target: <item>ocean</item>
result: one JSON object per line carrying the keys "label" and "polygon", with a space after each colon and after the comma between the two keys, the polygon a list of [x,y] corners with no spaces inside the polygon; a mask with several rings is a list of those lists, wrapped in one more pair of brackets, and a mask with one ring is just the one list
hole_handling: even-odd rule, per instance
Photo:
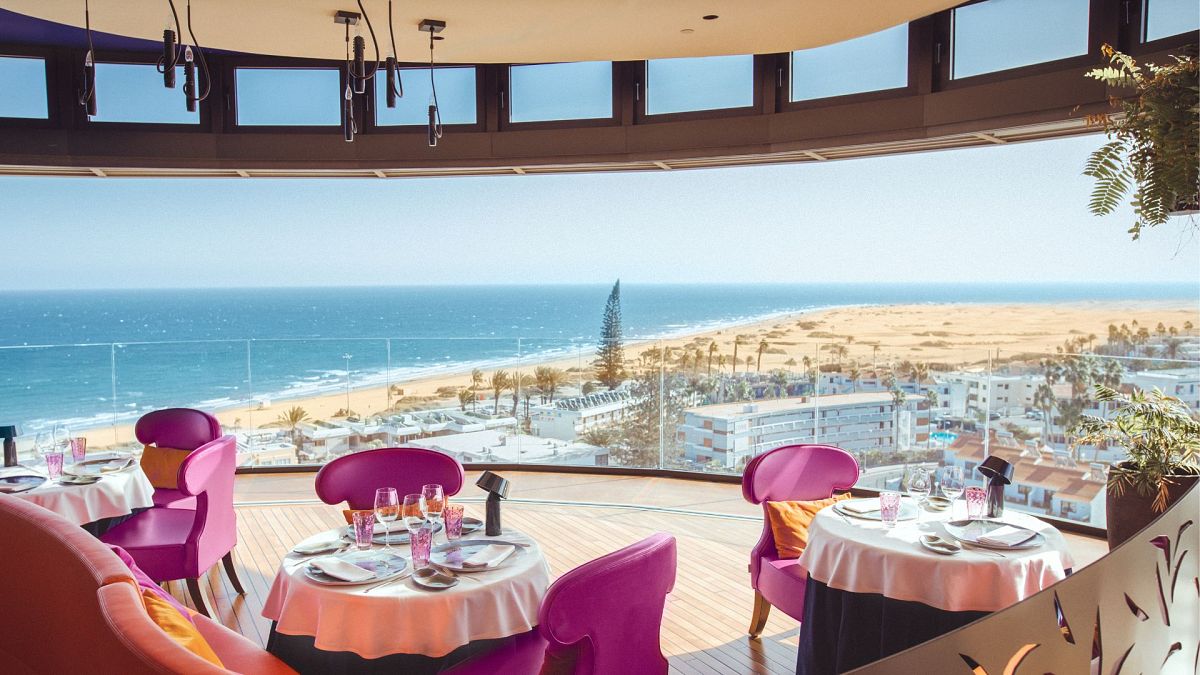
{"label": "ocean", "polygon": [[[0,424],[19,423],[27,434],[60,420],[76,427],[131,422],[146,410],[169,406],[230,407],[256,399],[279,400],[342,391],[348,375],[354,388],[476,366],[513,368],[526,361],[557,355],[575,355],[586,365],[594,349],[610,285],[514,286],[470,286],[9,292],[0,296]],[[1092,300],[1197,300],[1197,286],[1188,284],[820,284],[622,285],[623,328],[627,339],[663,337],[762,319],[775,314],[838,306],[910,303],[1070,302]]]}

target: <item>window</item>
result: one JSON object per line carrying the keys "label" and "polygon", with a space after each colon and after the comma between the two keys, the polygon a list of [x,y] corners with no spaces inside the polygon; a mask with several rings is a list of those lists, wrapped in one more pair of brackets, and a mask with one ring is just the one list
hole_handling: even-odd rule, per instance
{"label": "window", "polygon": [[332,126],[341,124],[342,95],[339,71],[334,69],[296,69],[238,68],[235,77],[237,108],[237,124],[244,126]]}
{"label": "window", "polygon": [[609,118],[613,117],[612,63],[607,61],[566,63],[510,66],[509,121],[514,122],[526,122],[560,120]]}
{"label": "window", "polygon": [[1145,21],[1144,40],[1150,41],[1178,34],[1200,30],[1200,6],[1193,0],[1146,0],[1144,8]]}
{"label": "window", "polygon": [[[176,68],[176,88],[167,89],[163,83],[163,76],[153,64],[140,64],[96,63],[96,76],[97,115],[90,119],[96,122],[199,124],[199,112],[187,112],[183,85],[185,76],[183,66]],[[202,73],[198,78],[200,86],[204,87]]]}
{"label": "window", "polygon": [[791,59],[791,102],[904,87],[908,85],[908,24],[903,24],[879,32],[822,47],[792,52]]}
{"label": "window", "polygon": [[[376,124],[380,126],[407,125],[426,125],[428,121],[428,106],[433,99],[428,68],[400,69],[405,96],[397,100],[395,108],[386,108],[386,71],[381,68],[375,78]],[[477,120],[476,89],[476,72],[474,67],[447,67],[433,69],[438,97],[439,112],[443,124],[475,124]]]}
{"label": "window", "polygon": [[0,100],[0,117],[44,119],[48,118],[48,104],[45,63],[43,59],[36,58],[0,56]]}
{"label": "window", "polygon": [[646,112],[651,115],[681,112],[745,107],[753,105],[754,96],[753,55],[738,55],[648,60],[646,67]]}
{"label": "window", "polygon": [[1082,55],[1088,53],[1089,0],[988,0],[953,10],[952,17],[953,24],[951,76],[956,79]]}

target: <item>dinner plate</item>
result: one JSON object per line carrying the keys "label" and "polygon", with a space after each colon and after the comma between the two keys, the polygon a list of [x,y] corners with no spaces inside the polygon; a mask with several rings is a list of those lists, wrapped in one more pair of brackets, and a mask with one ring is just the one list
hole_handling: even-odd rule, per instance
{"label": "dinner plate", "polygon": [[[408,560],[401,556],[381,551],[351,551],[333,556],[372,572],[373,577],[360,581],[345,581],[326,574],[309,564],[304,567],[304,573],[306,577],[318,584],[333,586],[354,586],[385,581],[401,577],[410,573]],[[383,562],[387,562],[387,568],[383,567]]]}
{"label": "dinner plate", "polygon": [[460,582],[456,575],[452,572],[441,571],[431,567],[427,567],[413,573],[413,580],[414,584],[430,590],[444,590],[457,585]]}
{"label": "dinner plate", "polygon": [[[868,520],[881,521],[881,514],[879,510],[863,513],[859,513],[843,508],[844,504],[867,500],[847,500],[837,502],[833,508],[846,516]],[[902,501],[899,512],[898,520],[911,520],[918,518],[918,510],[915,504],[907,501]]]}
{"label": "dinner plate", "polygon": [[[508,564],[513,558],[521,553],[521,547],[509,542],[490,540],[460,540],[436,547],[431,553],[430,561],[434,564],[458,573],[471,573],[489,571],[501,568]],[[512,546],[515,550],[505,560],[495,567],[463,567],[463,560],[473,553],[463,549],[483,547],[494,544]]]}
{"label": "dinner plate", "polygon": [[94,484],[100,481],[101,475],[70,475],[64,474],[58,481],[60,484],[72,486],[82,486]]}
{"label": "dinner plate", "polygon": [[[946,522],[944,525],[946,532],[959,541],[978,547],[999,550],[1022,550],[1035,548],[1045,544],[1045,538],[1041,533],[1026,527],[998,520],[991,520],[980,519],[976,520],[959,520]],[[978,540],[978,538],[1002,527],[1010,527],[1031,532],[1032,536],[1027,540],[1017,545],[1007,546],[985,543]]]}
{"label": "dinner plate", "polygon": [[919,543],[928,550],[940,555],[955,555],[961,552],[962,547],[955,542],[951,542],[953,547],[944,544],[938,545],[929,540],[935,538],[941,541],[947,541],[939,538],[935,535],[922,535],[919,539]]}
{"label": "dinner plate", "polygon": [[484,527],[485,524],[483,520],[471,517],[464,517],[462,520],[462,533],[467,534],[475,532]]}
{"label": "dinner plate", "polygon": [[0,477],[0,493],[9,494],[14,494],[23,492],[34,489],[46,482],[47,478],[36,475],[18,475],[10,476]]}
{"label": "dinner plate", "polygon": [[64,467],[63,471],[64,475],[83,476],[97,476],[124,471],[136,465],[134,458],[129,455],[120,455],[120,456],[87,460]]}

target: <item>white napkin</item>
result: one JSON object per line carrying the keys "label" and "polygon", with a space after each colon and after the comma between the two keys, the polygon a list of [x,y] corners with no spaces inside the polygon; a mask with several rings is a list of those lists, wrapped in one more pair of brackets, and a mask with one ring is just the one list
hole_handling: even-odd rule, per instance
{"label": "white napkin", "polygon": [[343,540],[339,539],[322,538],[307,542],[303,542],[295,546],[292,550],[297,553],[308,555],[338,548],[343,544]]}
{"label": "white napkin", "polygon": [[353,564],[331,556],[314,559],[310,564],[329,576],[345,581],[356,582],[369,580],[376,577],[375,573]]}
{"label": "white napkin", "polygon": [[1033,531],[1026,529],[1005,525],[994,530],[988,533],[977,537],[977,541],[988,545],[1010,547],[1018,545],[1026,541],[1035,535]]}
{"label": "white napkin", "polygon": [[19,465],[17,466],[0,468],[0,477],[21,476],[26,476],[24,475],[45,477],[45,474],[39,470]]}
{"label": "white napkin", "polygon": [[516,548],[512,546],[493,544],[481,548],[471,555],[463,559],[462,568],[487,568],[496,567],[514,552]]}
{"label": "white napkin", "polygon": [[854,513],[861,514],[876,512],[881,510],[879,498],[871,498],[869,499],[848,500],[839,503],[841,508]]}

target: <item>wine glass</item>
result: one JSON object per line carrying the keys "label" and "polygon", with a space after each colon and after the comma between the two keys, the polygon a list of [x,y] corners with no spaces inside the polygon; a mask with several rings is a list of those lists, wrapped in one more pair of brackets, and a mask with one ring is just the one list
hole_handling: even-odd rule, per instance
{"label": "wine glass", "polygon": [[444,508],[445,501],[443,487],[439,484],[427,484],[422,487],[422,494],[425,504],[424,509],[427,516],[432,522],[436,531],[436,524],[442,520],[442,512]]}
{"label": "wine glass", "polygon": [[918,466],[910,472],[906,489],[909,496],[917,503],[918,515],[918,523],[920,520],[921,505],[928,496],[930,492],[931,482],[928,472]]}
{"label": "wine glass", "polygon": [[424,497],[420,494],[409,494],[404,496],[401,508],[401,516],[406,527],[411,534],[421,527],[425,520],[425,511],[426,507]]}
{"label": "wine glass", "polygon": [[375,493],[374,508],[376,517],[385,527],[385,548],[390,550],[390,525],[400,516],[400,503],[396,488],[378,488]]}
{"label": "wine glass", "polygon": [[954,501],[958,499],[962,494],[964,490],[964,478],[962,466],[950,466],[945,468],[940,483],[940,489],[944,496],[950,500],[950,512],[953,514]]}
{"label": "wine glass", "polygon": [[54,446],[59,449],[65,454],[70,451],[70,432],[64,425],[56,423],[52,429],[52,438]]}

